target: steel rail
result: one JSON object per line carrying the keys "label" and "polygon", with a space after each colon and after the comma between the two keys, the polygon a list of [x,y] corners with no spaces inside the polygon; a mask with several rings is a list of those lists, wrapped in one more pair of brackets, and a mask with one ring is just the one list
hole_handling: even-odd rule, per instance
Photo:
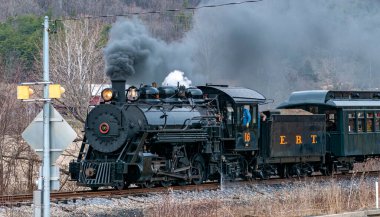
{"label": "steel rail", "polygon": [[[135,187],[122,190],[107,189],[95,191],[89,191],[57,192],[51,192],[51,202],[60,202],[80,200],[92,198],[118,198],[130,196],[143,195],[154,193],[165,193],[173,191],[193,191],[220,190],[220,183],[216,182],[211,182],[198,185],[173,186],[167,187],[143,188]],[[263,185],[273,185],[307,181],[310,180],[315,180],[346,179],[354,177],[360,177],[364,175],[369,176],[380,176],[380,171],[364,171],[362,172],[354,172],[343,174],[334,174],[331,176],[325,176],[316,174],[312,176],[298,177],[294,177],[285,179],[277,178],[273,178],[266,180],[255,180],[231,182],[229,183],[236,184]],[[33,198],[33,194],[22,194],[20,195],[0,195],[0,206],[16,206],[32,204]]]}
{"label": "steel rail", "polygon": [[[72,200],[77,200],[91,198],[113,198],[129,196],[136,195],[142,195],[154,193],[165,193],[173,191],[197,191],[212,190],[216,190],[220,188],[219,183],[203,183],[205,184],[197,185],[174,186],[166,187],[144,188],[140,188],[136,187],[134,188],[129,188],[125,190],[119,190],[109,189],[94,191],[84,191],[62,192],[52,192],[50,196],[51,198],[51,202],[67,201]],[[0,206],[12,206],[27,205],[32,203],[33,199],[33,194],[22,194],[20,195],[0,195]]]}

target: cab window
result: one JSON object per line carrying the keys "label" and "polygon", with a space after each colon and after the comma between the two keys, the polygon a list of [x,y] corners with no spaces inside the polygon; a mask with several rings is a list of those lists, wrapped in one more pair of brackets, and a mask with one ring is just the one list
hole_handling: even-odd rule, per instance
{"label": "cab window", "polygon": [[233,124],[233,116],[234,110],[232,106],[231,105],[227,105],[226,110],[227,111],[226,114],[227,114],[226,116],[227,124]]}
{"label": "cab window", "polygon": [[240,110],[241,122],[241,126],[244,128],[253,128],[257,122],[257,110],[256,106],[252,105],[243,105]]}
{"label": "cab window", "polygon": [[252,106],[251,112],[252,118],[251,123],[252,121],[252,126],[254,126],[257,122],[257,108],[254,106]]}

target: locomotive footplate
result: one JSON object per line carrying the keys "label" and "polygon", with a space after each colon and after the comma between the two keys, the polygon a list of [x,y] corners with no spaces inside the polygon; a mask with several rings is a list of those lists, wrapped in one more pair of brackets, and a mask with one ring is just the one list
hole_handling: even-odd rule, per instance
{"label": "locomotive footplate", "polygon": [[75,162],[71,162],[69,166],[69,171],[71,176],[71,180],[76,180],[78,185],[83,186],[91,187],[110,186],[116,186],[122,183],[126,182],[130,183],[135,182],[146,181],[150,180],[153,174],[151,156],[147,156],[140,163],[136,163],[130,164],[123,162],[115,162],[117,161],[109,162],[89,161]]}

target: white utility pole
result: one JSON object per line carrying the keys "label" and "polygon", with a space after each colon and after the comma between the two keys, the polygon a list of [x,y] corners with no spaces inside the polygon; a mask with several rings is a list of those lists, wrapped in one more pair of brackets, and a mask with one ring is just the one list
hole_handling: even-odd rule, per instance
{"label": "white utility pole", "polygon": [[43,118],[43,217],[50,217],[50,110],[49,89],[49,85],[50,81],[49,74],[49,21],[48,16],[44,16],[43,45],[43,81],[47,83],[44,86],[44,95]]}

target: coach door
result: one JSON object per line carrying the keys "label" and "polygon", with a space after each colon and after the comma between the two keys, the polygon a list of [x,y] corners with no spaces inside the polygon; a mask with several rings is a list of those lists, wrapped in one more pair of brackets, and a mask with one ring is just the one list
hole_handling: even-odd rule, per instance
{"label": "coach door", "polygon": [[258,108],[257,104],[237,104],[236,107],[237,114],[236,131],[237,132],[236,137],[236,147],[235,149],[240,151],[253,150],[257,149],[257,142],[258,136],[257,138],[258,126]]}

